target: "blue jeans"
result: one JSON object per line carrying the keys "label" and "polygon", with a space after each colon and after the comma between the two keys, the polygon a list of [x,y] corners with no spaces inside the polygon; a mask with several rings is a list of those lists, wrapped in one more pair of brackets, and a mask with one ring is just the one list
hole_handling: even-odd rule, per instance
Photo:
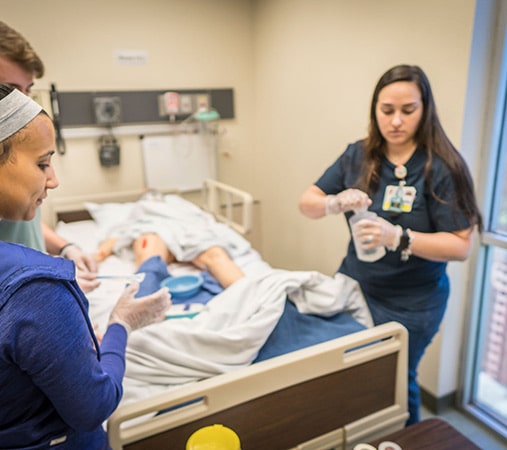
{"label": "blue jeans", "polygon": [[406,425],[409,425],[418,422],[420,418],[420,406],[421,402],[419,386],[417,382],[417,368],[426,348],[431,342],[438,330],[446,308],[446,302],[434,308],[425,310],[401,310],[389,305],[385,305],[369,298],[367,300],[375,324],[377,325],[391,321],[395,321],[400,323],[406,327],[409,333],[408,364],[408,402],[409,416]]}

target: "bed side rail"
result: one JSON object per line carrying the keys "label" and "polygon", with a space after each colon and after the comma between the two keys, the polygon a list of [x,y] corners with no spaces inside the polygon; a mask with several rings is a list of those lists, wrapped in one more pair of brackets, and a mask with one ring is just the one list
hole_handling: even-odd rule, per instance
{"label": "bed side rail", "polygon": [[253,197],[247,192],[221,182],[210,179],[204,181],[203,190],[203,209],[212,214],[219,221],[224,223],[243,235],[250,233],[252,229],[252,225]]}
{"label": "bed side rail", "polygon": [[[349,369],[389,355],[393,356],[396,363],[394,370],[395,378],[392,382],[396,384],[393,403],[406,409],[406,379],[408,342],[406,329],[398,323],[391,322],[261,362],[233,372],[217,376],[132,404],[121,406],[113,414],[108,422],[108,433],[112,450],[120,450],[126,445],[180,426],[277,391],[334,373]],[[154,417],[153,413],[172,408],[169,412]],[[361,379],[353,382],[362,383]]]}
{"label": "bed side rail", "polygon": [[[204,210],[210,213],[219,221],[229,226],[242,235],[247,235],[252,231],[253,223],[253,197],[245,191],[215,180],[208,179],[203,183],[201,205]],[[104,203],[109,202],[130,202],[138,200],[144,191],[140,190],[123,191],[102,193],[97,193],[52,199],[44,204],[47,211],[46,221],[52,226],[56,226],[57,222],[65,217],[64,221],[83,220],[84,204],[88,202]],[[174,190],[164,190],[163,194],[180,194]],[[198,196],[195,202],[199,203]]]}

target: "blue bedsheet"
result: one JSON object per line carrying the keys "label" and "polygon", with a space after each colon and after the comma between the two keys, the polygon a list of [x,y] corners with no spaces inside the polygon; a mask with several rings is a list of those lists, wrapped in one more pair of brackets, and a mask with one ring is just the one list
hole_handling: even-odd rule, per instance
{"label": "blue bedsheet", "polygon": [[[159,257],[155,256],[145,261],[138,269],[137,273],[145,273],[145,277],[136,296],[137,297],[144,296],[156,291],[160,288],[160,283],[165,279],[171,276],[167,269],[166,263]],[[193,296],[185,298],[173,298],[172,301],[175,304],[185,304],[198,303],[205,304],[224,289],[220,285],[207,271],[201,272],[204,282],[198,292]]]}
{"label": "blue bedsheet", "polygon": [[[277,356],[365,329],[366,327],[358,322],[349,313],[340,313],[327,317],[299,313],[295,305],[287,298],[284,311],[278,323],[253,362],[262,361]],[[161,281],[169,276],[166,264],[158,257],[153,257],[141,265],[138,271],[146,274],[138,292],[137,297],[149,294],[159,289]],[[223,290],[217,281],[207,272],[203,272],[202,275],[205,281],[198,293],[194,296],[182,299],[173,299],[173,303],[206,303]]]}
{"label": "blue bedsheet", "polygon": [[307,347],[349,334],[358,331],[364,330],[366,327],[358,322],[349,313],[339,313],[327,318],[310,314],[305,314],[299,313],[296,307],[291,301],[287,299],[285,305],[284,311],[281,317],[273,331],[259,352],[257,357],[253,362],[257,362]]}

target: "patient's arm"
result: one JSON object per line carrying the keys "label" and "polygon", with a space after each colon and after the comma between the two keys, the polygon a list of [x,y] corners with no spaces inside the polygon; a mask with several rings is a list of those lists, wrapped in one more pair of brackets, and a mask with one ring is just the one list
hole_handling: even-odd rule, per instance
{"label": "patient's arm", "polygon": [[[217,246],[213,246],[199,254],[192,262],[198,268],[202,270],[206,270],[225,288],[244,276],[242,271],[232,260],[227,252],[221,247]],[[156,234],[146,234],[141,236],[134,241],[133,248],[137,268],[146,260],[154,256],[159,256],[169,264],[176,261],[175,257],[169,250],[161,238]],[[114,241],[111,246],[111,251],[114,245]]]}
{"label": "patient's arm", "polygon": [[163,241],[157,234],[152,233],[150,234],[145,234],[136,239],[133,244],[133,249],[135,257],[136,267],[138,267],[146,260],[154,256],[160,256],[162,260],[166,261],[168,265],[176,260],[173,254],[168,249],[166,245]]}
{"label": "patient's arm", "polygon": [[213,246],[198,255],[192,262],[196,266],[201,269],[209,271],[221,285],[226,288],[242,277],[244,277],[244,273],[232,260],[226,251],[221,247],[217,246]]}
{"label": "patient's arm", "polygon": [[116,237],[110,237],[100,243],[98,247],[97,251],[94,255],[95,259],[99,262],[103,261],[109,256],[113,253],[114,246],[117,239]]}

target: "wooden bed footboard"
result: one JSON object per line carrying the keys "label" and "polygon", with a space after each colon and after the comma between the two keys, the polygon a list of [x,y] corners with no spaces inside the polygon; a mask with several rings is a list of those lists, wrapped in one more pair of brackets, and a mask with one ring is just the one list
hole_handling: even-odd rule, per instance
{"label": "wooden bed footboard", "polygon": [[[356,441],[381,435],[402,427],[407,415],[407,331],[400,324],[392,322],[252,365],[234,372],[218,376],[174,390],[160,396],[118,408],[108,422],[108,435],[113,449],[145,450],[168,449],[185,449],[185,444],[190,435],[199,428],[214,424],[223,424],[234,430],[240,438],[243,450],[261,449],[266,450],[348,448]],[[153,416],[156,412],[168,409],[166,413]]]}

